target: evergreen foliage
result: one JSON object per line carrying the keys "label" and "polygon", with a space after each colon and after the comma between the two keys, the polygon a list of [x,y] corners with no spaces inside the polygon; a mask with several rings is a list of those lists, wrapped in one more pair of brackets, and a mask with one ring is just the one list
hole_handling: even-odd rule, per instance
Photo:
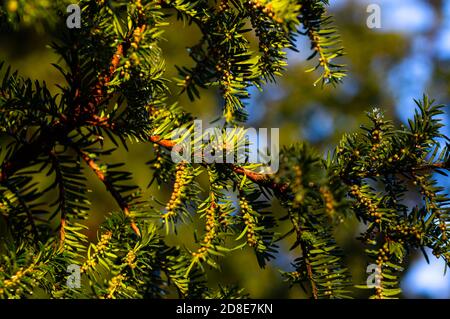
{"label": "evergreen foliage", "polygon": [[[0,10],[2,28],[16,28],[44,18],[58,30],[52,47],[62,60],[55,66],[65,78],[57,94],[51,94],[46,83],[22,77],[5,63],[0,63],[0,221],[0,298],[24,298],[36,294],[50,298],[162,298],[175,295],[185,298],[247,298],[244,287],[227,287],[208,282],[207,267],[219,268],[229,252],[251,247],[261,267],[277,258],[280,242],[288,242],[297,257],[293,262],[294,272],[280,271],[289,284],[300,285],[314,298],[350,298],[356,286],[368,289],[365,283],[354,283],[349,273],[345,257],[334,236],[333,228],[355,215],[366,228],[359,238],[371,263],[379,266],[379,285],[371,289],[374,298],[388,298],[400,295],[399,278],[412,251],[429,248],[450,266],[450,200],[434,179],[434,173],[446,175],[450,162],[448,138],[440,134],[442,107],[426,97],[417,102],[417,112],[407,126],[396,127],[378,108],[368,114],[369,125],[356,134],[345,135],[336,149],[324,158],[303,142],[281,149],[280,171],[269,176],[257,172],[257,164],[197,163],[173,163],[170,151],[180,141],[172,139],[171,131],[182,128],[192,131],[194,116],[168,101],[172,94],[166,86],[164,53],[160,48],[171,14],[202,32],[201,40],[188,50],[194,66],[178,66],[180,92],[196,100],[206,88],[216,89],[222,97],[221,129],[235,128],[233,138],[243,137],[240,129],[247,116],[245,108],[250,86],[261,88],[281,76],[286,66],[286,49],[296,50],[295,39],[303,35],[310,40],[315,66],[311,71],[318,73],[317,83],[336,85],[345,77],[344,66],[334,61],[344,53],[324,0],[223,0],[219,1],[157,0],[114,0],[80,1],[82,16],[80,29],[68,29],[65,25],[67,1],[8,1]],[[156,156],[146,164],[154,175],[149,184],[171,185],[173,191],[167,203],[147,196],[134,183],[126,163],[108,162],[108,155],[128,147],[132,143],[146,143]],[[87,167],[104,186],[120,210],[112,212],[97,231],[97,242],[88,240],[86,221],[91,216]],[[168,244],[165,238],[193,219],[203,220],[205,227],[195,233],[195,250]],[[80,265],[82,289],[72,289],[66,285],[68,265]],[[271,201],[278,201],[286,211],[284,217],[271,213]],[[252,49],[251,38],[253,32],[258,42],[257,51]],[[207,189],[198,181],[202,175],[208,179]],[[279,225],[288,225],[288,233],[279,233]],[[410,207],[410,198],[419,204]]]}

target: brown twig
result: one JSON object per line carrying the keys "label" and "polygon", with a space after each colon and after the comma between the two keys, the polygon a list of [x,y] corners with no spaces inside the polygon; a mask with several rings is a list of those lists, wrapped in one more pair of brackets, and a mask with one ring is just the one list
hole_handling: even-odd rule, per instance
{"label": "brown twig", "polygon": [[91,102],[92,109],[90,110],[92,117],[96,112],[96,106],[101,105],[104,101],[108,99],[108,96],[105,97],[105,89],[111,80],[111,78],[114,74],[118,67],[120,62],[120,60],[125,53],[126,52],[125,48],[124,43],[118,45],[116,50],[111,60],[110,65],[108,71],[105,75],[100,76],[98,81],[94,87],[93,92],[94,99]]}
{"label": "brown twig", "polygon": [[449,170],[450,168],[450,162],[437,162],[439,163],[435,163],[427,164],[417,168],[413,168],[411,169],[415,172],[417,171],[428,170],[441,169],[445,169]]}
{"label": "brown twig", "polygon": [[[259,185],[267,187],[271,189],[280,193],[285,193],[288,191],[289,185],[285,183],[276,183],[270,175],[257,173],[239,166],[232,164],[230,164],[231,169],[237,174],[244,175],[248,178],[253,182]],[[176,142],[167,139],[163,139],[157,135],[148,137],[150,141],[163,147],[170,150],[176,145]]]}
{"label": "brown twig", "polygon": [[289,219],[290,219],[293,226],[296,234],[296,238],[304,259],[305,260],[306,274],[311,287],[312,294],[314,299],[318,299],[318,290],[314,277],[311,263],[307,255],[308,254],[308,250],[304,241],[302,238],[303,231],[301,227],[295,217],[290,213],[289,215]]}
{"label": "brown twig", "polygon": [[[85,162],[93,171],[100,181],[102,181],[108,191],[113,197],[119,206],[126,216],[130,216],[130,207],[126,201],[118,191],[114,188],[113,184],[109,181],[107,177],[94,160],[90,157],[88,153],[74,146],[74,148],[80,156]],[[131,222],[131,226],[134,232],[140,237],[140,231],[136,224],[132,218]]]}
{"label": "brown twig", "polygon": [[[88,107],[83,108],[79,104],[79,112],[75,111],[73,119],[69,123],[66,115],[60,114],[59,119],[48,129],[42,132],[40,136],[34,141],[21,147],[14,155],[10,161],[3,162],[0,167],[0,183],[6,181],[8,177],[12,175],[19,170],[27,166],[30,161],[37,158],[40,155],[52,149],[59,137],[66,137],[70,131],[74,130],[73,123],[77,123],[79,119],[84,119],[83,123],[78,123],[81,125],[84,123],[94,125],[97,124],[108,124],[108,118],[106,121],[95,114],[96,110],[96,106],[105,101],[99,98],[104,96],[102,87],[106,86],[110,80],[110,78],[118,67],[121,57],[124,53],[123,44],[119,44],[111,60],[110,66],[106,75],[100,77],[98,81],[94,86],[94,93],[100,89],[101,97],[93,93],[94,99],[88,102]],[[74,101],[79,101],[81,94],[79,87],[79,66],[72,69],[73,74],[72,81],[75,88],[74,97]]]}
{"label": "brown twig", "polygon": [[175,142],[171,140],[163,139],[159,136],[158,135],[154,135],[149,137],[149,140],[154,143],[166,148],[170,150],[171,149],[176,145],[176,142]]}
{"label": "brown twig", "polygon": [[259,185],[267,187],[272,189],[282,194],[288,191],[289,187],[288,183],[276,183],[270,175],[257,173],[239,166],[231,164],[231,167],[234,172],[238,174],[244,175],[248,178],[253,182]]}

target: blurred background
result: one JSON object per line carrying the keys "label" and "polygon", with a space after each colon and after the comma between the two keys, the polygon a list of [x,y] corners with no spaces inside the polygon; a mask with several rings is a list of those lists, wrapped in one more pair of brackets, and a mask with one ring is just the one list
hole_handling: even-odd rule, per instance
{"label": "blurred background", "polygon": [[[263,92],[253,89],[248,103],[249,119],[248,126],[259,128],[280,127],[280,141],[282,145],[305,139],[323,153],[334,148],[343,134],[358,131],[360,125],[367,122],[365,113],[375,107],[385,110],[386,116],[401,124],[412,116],[415,106],[413,99],[419,99],[425,92],[440,103],[450,105],[450,0],[331,0],[330,12],[334,15],[347,54],[342,60],[347,65],[348,75],[338,88],[313,86],[316,75],[304,72],[313,63],[304,61],[310,54],[308,39],[299,38],[296,44],[301,53],[288,52],[288,70],[278,83],[266,85]],[[248,250],[234,252],[223,261],[222,272],[209,270],[210,279],[230,284],[238,284],[255,298],[301,298],[306,296],[298,286],[290,289],[280,276],[278,269],[290,270],[290,262],[296,257],[294,252],[287,252],[287,245],[281,249],[279,259],[264,269],[259,269],[252,251]],[[7,61],[23,75],[36,79],[44,80],[57,92],[56,84],[64,82],[62,76],[50,64],[58,61],[58,57],[47,46],[51,40],[47,32],[25,27],[18,31],[0,30],[0,61]],[[402,280],[403,296],[409,298],[450,298],[450,275],[444,276],[445,264],[430,254],[430,264],[426,262],[422,254],[413,252],[409,261],[409,267]],[[198,41],[200,34],[196,29],[172,18],[173,25],[167,28],[162,48],[167,59],[166,79],[177,77],[176,65],[192,65],[187,49]],[[361,257],[363,248],[355,239],[361,230],[356,220],[350,220],[336,230],[336,236],[347,255],[346,260],[358,285],[366,282],[366,260]],[[192,102],[184,95],[178,95],[179,89],[172,84],[173,101],[178,101],[187,110],[203,120],[212,120],[221,114],[220,102],[216,92],[212,90],[201,91],[202,99]],[[115,162],[125,162],[128,169],[133,172],[136,183],[145,190],[152,174],[145,164],[152,156],[148,145],[131,147],[130,152],[121,152],[110,159]],[[91,199],[93,205],[89,224],[92,230],[89,235],[95,240],[95,227],[110,210],[117,209],[102,185],[87,171],[92,188]],[[369,29],[365,23],[370,14],[366,11],[368,4],[379,4],[381,9],[381,29]],[[186,226],[176,238],[170,239],[174,243],[193,242],[192,229]],[[152,187],[146,191],[147,196],[153,196],[163,201],[169,197],[169,189]],[[449,110],[448,106],[443,119],[447,124],[445,133],[449,135]],[[450,189],[450,179],[437,176],[441,184]],[[272,210],[279,211],[278,205],[274,202]],[[360,291],[358,297],[364,297],[366,292]]]}

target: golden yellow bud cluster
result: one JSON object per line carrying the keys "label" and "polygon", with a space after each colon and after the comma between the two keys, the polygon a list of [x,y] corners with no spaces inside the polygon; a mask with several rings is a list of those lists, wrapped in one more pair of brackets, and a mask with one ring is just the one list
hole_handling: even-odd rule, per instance
{"label": "golden yellow bud cluster", "polygon": [[102,254],[107,248],[110,241],[112,237],[112,233],[113,232],[109,231],[102,235],[99,241],[95,247],[95,251],[94,252],[88,260],[81,266],[80,271],[82,273],[84,273],[91,268],[95,267],[97,264],[97,260],[98,256]]}
{"label": "golden yellow bud cluster", "polygon": [[381,223],[382,213],[378,211],[378,207],[376,203],[375,203],[369,198],[365,195],[357,185],[353,185],[351,188],[351,195],[355,197],[360,205],[366,208],[368,212],[370,217],[374,217],[375,218],[375,222],[379,224]]}
{"label": "golden yellow bud cluster", "polygon": [[213,241],[217,234],[216,229],[216,211],[217,207],[214,201],[212,201],[209,207],[206,212],[206,234],[203,240],[202,247],[197,250],[197,252],[193,252],[192,255],[200,260],[204,259],[207,253],[207,249],[211,246]]}
{"label": "golden yellow bud cluster", "polygon": [[251,213],[251,208],[247,201],[243,198],[241,196],[240,201],[240,205],[242,212],[244,222],[247,227],[247,242],[249,246],[254,247],[257,245],[258,241],[258,237],[256,233],[255,232],[255,228],[257,227],[255,218],[254,217]]}
{"label": "golden yellow bud cluster", "polygon": [[334,215],[335,211],[335,207],[333,194],[331,193],[329,189],[325,187],[321,187],[320,189],[320,193],[322,194],[324,201],[325,207],[327,214],[331,216]]}
{"label": "golden yellow bud cluster", "polygon": [[125,275],[120,274],[118,275],[113,277],[109,282],[108,292],[106,298],[107,299],[112,299],[114,296],[114,294],[117,290],[122,284],[126,277]]}
{"label": "golden yellow bud cluster", "polygon": [[184,162],[182,162],[177,165],[176,171],[175,182],[173,187],[173,191],[169,201],[166,206],[166,212],[161,217],[167,220],[172,217],[176,216],[176,210],[181,206],[182,202],[182,196],[187,186],[187,180],[186,176],[187,172],[186,167],[187,164]]}

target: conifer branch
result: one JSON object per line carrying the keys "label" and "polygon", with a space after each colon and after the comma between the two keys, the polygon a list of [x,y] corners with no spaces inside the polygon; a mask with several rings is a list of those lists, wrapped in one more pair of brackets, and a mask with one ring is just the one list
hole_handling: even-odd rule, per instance
{"label": "conifer branch", "polygon": [[[88,153],[80,149],[75,148],[77,152],[84,161],[88,166],[94,172],[97,177],[105,186],[108,191],[113,197],[119,206],[126,216],[130,216],[130,208],[128,204],[122,196],[109,181],[106,174],[102,170],[97,164],[89,155]],[[140,236],[140,231],[136,224],[132,218],[131,223],[131,227],[136,234],[136,235]]]}
{"label": "conifer branch", "polygon": [[[271,188],[273,190],[280,193],[286,193],[288,189],[288,184],[284,183],[285,184],[280,184],[276,183],[272,177],[266,174],[257,173],[239,166],[232,164],[224,164],[229,166],[234,172],[240,175],[244,175],[248,178],[255,183],[265,187]],[[159,145],[169,150],[171,150],[176,144],[176,142],[168,139],[163,139],[159,136],[155,135],[156,136],[150,136],[150,141]]]}
{"label": "conifer branch", "polygon": [[[251,88],[263,89],[284,73],[287,65],[287,49],[297,50],[296,36],[307,36],[317,63],[310,71],[319,71],[319,82],[335,85],[345,76],[344,66],[335,61],[344,54],[338,34],[326,12],[326,0],[250,0],[196,1],[174,0],[148,1],[137,0],[83,1],[81,27],[73,30],[59,28],[67,22],[57,19],[57,4],[51,4],[44,14],[37,5],[36,13],[23,19],[22,1],[0,21],[19,28],[18,20],[36,22],[49,15],[48,28],[58,27],[53,48],[65,63],[54,65],[66,80],[55,95],[43,82],[23,78],[0,62],[0,159],[0,211],[5,220],[5,246],[0,249],[0,298],[28,298],[37,289],[51,298],[164,298],[177,294],[184,298],[244,297],[240,289],[221,287],[218,292],[210,289],[205,266],[220,269],[221,261],[228,252],[250,247],[261,269],[283,252],[277,243],[283,241],[298,253],[292,264],[296,271],[280,271],[290,285],[299,284],[313,298],[350,298],[352,279],[334,232],[335,225],[355,218],[366,227],[359,240],[365,248],[364,255],[380,269],[380,283],[374,288],[364,284],[358,288],[372,289],[374,298],[391,298],[399,295],[402,268],[411,251],[430,249],[450,266],[450,200],[434,178],[434,173],[447,174],[450,162],[449,145],[442,147],[437,140],[448,138],[441,133],[443,107],[423,96],[409,125],[396,128],[377,108],[368,114],[370,125],[353,134],[344,136],[335,151],[325,158],[303,142],[281,148],[279,170],[273,174],[261,174],[254,163],[176,162],[171,158],[179,141],[171,135],[180,128],[190,135],[196,115],[186,112],[170,92],[166,72],[165,52],[160,47],[163,30],[173,25],[172,14],[198,29],[200,40],[188,49],[192,64],[178,66],[180,77],[176,82],[191,100],[201,97],[200,89],[213,89],[220,93],[222,111],[220,133],[231,127],[236,134],[219,145],[222,151],[234,151],[247,142],[241,123],[247,120],[246,108]],[[155,186],[149,199],[134,183],[131,170],[123,163],[109,163],[108,157],[127,151],[131,143],[146,144],[154,145],[154,157],[148,163],[158,189],[171,188],[171,198],[162,202]],[[91,170],[120,208],[107,216],[97,231],[98,242],[94,243],[84,232],[94,230],[80,221],[87,218],[90,207],[85,165]],[[176,239],[179,223],[191,223],[194,215],[206,223],[200,237],[194,232],[197,249],[170,247],[165,241]],[[68,265],[80,264],[86,287],[79,290],[68,288],[63,274]],[[271,202],[276,199],[287,215],[280,217]],[[26,5],[33,7],[42,0],[29,0]],[[194,158],[204,155],[202,150],[195,150]],[[235,247],[228,241],[230,237],[239,243]],[[282,237],[276,232],[287,229]],[[252,37],[258,46],[254,51]]]}

